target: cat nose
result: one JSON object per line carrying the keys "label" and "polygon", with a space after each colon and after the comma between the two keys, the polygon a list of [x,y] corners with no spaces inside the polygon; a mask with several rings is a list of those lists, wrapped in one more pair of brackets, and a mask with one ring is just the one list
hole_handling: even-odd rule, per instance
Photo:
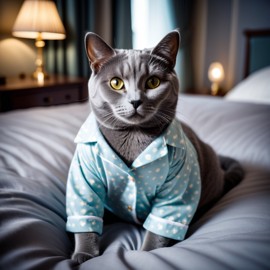
{"label": "cat nose", "polygon": [[137,109],[142,103],[142,101],[140,100],[132,100],[129,102],[133,105],[134,109]]}

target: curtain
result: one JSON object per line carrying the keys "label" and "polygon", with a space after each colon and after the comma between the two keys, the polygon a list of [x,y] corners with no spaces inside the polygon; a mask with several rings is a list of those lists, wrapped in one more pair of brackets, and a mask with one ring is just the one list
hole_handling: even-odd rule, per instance
{"label": "curtain", "polygon": [[90,73],[89,65],[84,46],[84,37],[87,32],[94,32],[98,34],[111,46],[117,48],[132,48],[131,10],[130,0],[55,0],[59,13],[66,30],[66,39],[62,41],[48,41],[45,48],[46,67],[50,74],[59,74],[86,77],[89,77]]}
{"label": "curtain", "polygon": [[180,89],[182,92],[186,92],[194,86],[193,79],[193,68],[191,58],[192,30],[193,10],[194,12],[195,0],[169,0],[171,5],[171,11],[173,24],[175,28],[179,28],[181,35],[181,39],[179,55],[178,60],[176,66],[176,71],[179,77],[180,81]]}

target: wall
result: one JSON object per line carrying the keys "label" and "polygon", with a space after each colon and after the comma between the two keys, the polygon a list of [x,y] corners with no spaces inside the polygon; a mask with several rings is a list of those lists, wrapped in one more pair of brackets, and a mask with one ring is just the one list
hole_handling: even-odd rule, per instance
{"label": "wall", "polygon": [[[244,70],[240,70],[244,65],[244,58],[245,40],[243,34],[243,30],[247,29],[266,28],[270,28],[270,0],[238,0],[238,23],[236,29],[236,35],[241,38],[238,39],[238,45],[236,48],[236,57],[234,58],[236,67],[235,74],[235,82],[239,82],[243,76]],[[270,54],[270,47],[269,52]]]}
{"label": "wall", "polygon": [[245,39],[243,33],[244,29],[270,28],[270,0],[198,0],[196,4],[196,9],[194,19],[194,31],[193,62],[195,78],[194,85],[196,89],[200,89],[201,93],[210,87],[210,83],[207,76],[208,68],[211,62],[218,61],[223,64],[225,73],[225,79],[221,86],[227,91],[243,79],[245,46]]}
{"label": "wall", "polygon": [[35,69],[35,61],[36,53],[34,45],[34,40],[31,40],[14,38],[11,33],[14,22],[21,6],[24,0],[11,0],[7,1],[1,0],[0,3],[0,76],[17,76],[20,74],[31,74]]}
{"label": "wall", "polygon": [[[205,66],[204,70],[208,72],[208,68],[212,62],[221,62],[224,68],[225,74],[227,74],[229,63],[229,59],[228,55],[230,47],[230,38],[231,23],[231,19],[232,1],[216,0],[208,0],[208,6],[207,27],[206,38],[207,44],[205,48]],[[204,71],[203,78],[204,83],[208,83],[208,73]]]}

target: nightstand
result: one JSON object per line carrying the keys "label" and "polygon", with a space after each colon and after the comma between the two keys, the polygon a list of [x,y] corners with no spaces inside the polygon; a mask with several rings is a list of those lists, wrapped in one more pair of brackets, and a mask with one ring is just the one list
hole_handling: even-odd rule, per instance
{"label": "nightstand", "polygon": [[31,107],[44,106],[57,105],[84,101],[88,99],[87,79],[74,77],[60,76],[50,76],[49,79],[44,81],[44,83],[40,84],[36,81],[31,78],[18,79],[20,78],[12,79],[13,78],[8,79],[6,84],[0,86],[0,110],[1,112],[10,110],[27,108]]}

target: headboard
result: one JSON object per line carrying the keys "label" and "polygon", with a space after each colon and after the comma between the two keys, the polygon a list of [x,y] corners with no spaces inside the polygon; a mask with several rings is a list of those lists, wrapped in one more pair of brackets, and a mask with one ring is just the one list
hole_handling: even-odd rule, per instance
{"label": "headboard", "polygon": [[270,29],[262,29],[258,30],[245,30],[244,33],[246,39],[245,58],[244,74],[244,78],[255,71],[270,65]]}

